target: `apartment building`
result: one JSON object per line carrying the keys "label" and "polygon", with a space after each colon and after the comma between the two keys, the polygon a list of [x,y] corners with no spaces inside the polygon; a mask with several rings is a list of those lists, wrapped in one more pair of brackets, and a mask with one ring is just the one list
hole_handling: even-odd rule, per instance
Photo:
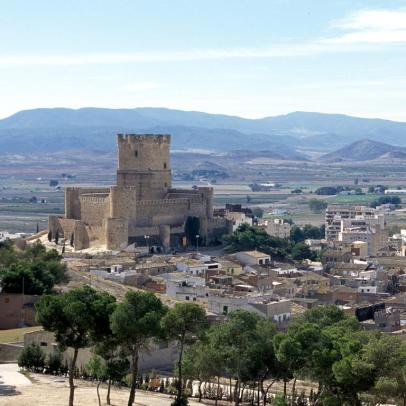
{"label": "apartment building", "polygon": [[356,242],[358,243],[363,242],[367,244],[367,252],[368,256],[377,256],[381,250],[388,246],[388,233],[386,229],[385,217],[383,213],[376,209],[363,206],[351,206],[329,205],[326,210],[325,218],[326,232],[326,240],[337,243],[341,243],[348,246]]}

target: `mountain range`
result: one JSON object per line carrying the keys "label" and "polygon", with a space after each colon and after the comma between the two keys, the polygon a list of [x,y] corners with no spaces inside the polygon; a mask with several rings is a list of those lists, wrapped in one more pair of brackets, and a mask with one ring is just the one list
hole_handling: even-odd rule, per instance
{"label": "mountain range", "polygon": [[[284,115],[254,119],[248,119],[240,117],[160,108],[111,109],[95,108],[68,109],[64,108],[42,108],[21,111],[0,121],[0,151],[4,153],[23,153],[29,152],[43,153],[67,150],[84,150],[115,151],[115,134],[121,132],[146,133],[169,133],[173,135],[172,144],[173,150],[196,150],[221,151],[225,152],[238,150],[259,151],[270,151],[285,159],[306,158],[306,151],[330,152],[341,148],[350,143],[367,139],[372,142],[384,142],[406,147],[406,123],[377,119],[367,119],[335,114],[328,114],[305,112],[296,112]],[[322,159],[326,161],[337,159],[327,154]],[[360,143],[359,148],[365,148]]]}
{"label": "mountain range", "polygon": [[324,155],[318,158],[320,161],[329,162],[358,161],[390,160],[397,159],[406,159],[406,148],[391,145],[381,142],[375,141],[368,139],[364,139],[345,146],[337,150]]}

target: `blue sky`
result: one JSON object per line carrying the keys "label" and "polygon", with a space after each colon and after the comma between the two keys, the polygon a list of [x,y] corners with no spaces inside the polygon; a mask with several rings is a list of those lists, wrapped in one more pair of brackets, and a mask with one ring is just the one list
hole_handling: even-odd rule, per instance
{"label": "blue sky", "polygon": [[19,110],[40,107],[80,107],[89,106],[118,108],[147,106],[176,108],[253,117],[283,114],[293,111],[315,111],[347,114],[365,117],[377,117],[406,121],[406,1],[382,0],[203,0],[110,0],[77,1],[55,0],[0,0],[0,117],[5,117]]}

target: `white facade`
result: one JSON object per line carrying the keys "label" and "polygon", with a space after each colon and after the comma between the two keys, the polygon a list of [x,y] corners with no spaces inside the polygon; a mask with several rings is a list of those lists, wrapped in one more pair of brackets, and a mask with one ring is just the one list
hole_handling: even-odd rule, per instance
{"label": "white facade", "polygon": [[245,213],[241,212],[227,212],[224,217],[227,219],[232,220],[233,224],[233,231],[235,231],[240,225],[245,224],[252,226],[252,219],[251,217],[247,217]]}
{"label": "white facade", "polygon": [[365,285],[361,285],[363,286],[359,286],[357,290],[358,290],[359,293],[373,293],[373,294],[377,293],[377,286]]}
{"label": "white facade", "polygon": [[195,278],[175,279],[166,281],[166,295],[174,299],[186,301],[207,301],[207,298],[209,290],[205,285],[205,279],[201,278],[193,277]]}
{"label": "white facade", "polygon": [[271,260],[271,259],[270,255],[262,253],[258,251],[242,251],[235,254],[235,258],[239,261],[245,265],[265,265],[270,264]]}
{"label": "white facade", "polygon": [[221,295],[215,294],[209,294],[208,303],[208,311],[217,314],[221,314],[225,315],[233,311],[241,309],[255,313],[263,317],[273,320],[278,323],[284,322],[290,319],[291,315],[291,301],[287,299],[274,300],[270,295],[250,296]]}

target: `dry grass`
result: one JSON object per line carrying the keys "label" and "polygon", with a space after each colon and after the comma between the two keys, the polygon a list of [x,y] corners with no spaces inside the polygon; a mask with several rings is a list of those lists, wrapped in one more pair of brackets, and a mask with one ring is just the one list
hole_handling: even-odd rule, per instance
{"label": "dry grass", "polygon": [[[68,380],[63,378],[33,374],[34,382],[32,385],[17,386],[13,395],[7,396],[0,396],[0,406],[30,406],[34,405],[49,406],[67,406],[69,394]],[[98,405],[96,390],[96,385],[91,383],[80,381],[75,381],[76,386],[74,406],[89,406]],[[135,406],[169,406],[173,400],[170,396],[149,392],[137,391],[135,401]],[[120,389],[113,387],[111,394],[111,403],[115,406],[123,406],[127,405],[129,392],[128,389]],[[100,391],[102,405],[106,405],[106,386],[101,386]],[[196,406],[201,404],[191,399],[190,406]]]}
{"label": "dry grass", "polygon": [[35,331],[41,330],[43,328],[40,326],[36,326],[32,327],[28,327],[15,329],[1,330],[0,331],[0,343],[12,343],[22,341],[24,340],[24,334]]}

